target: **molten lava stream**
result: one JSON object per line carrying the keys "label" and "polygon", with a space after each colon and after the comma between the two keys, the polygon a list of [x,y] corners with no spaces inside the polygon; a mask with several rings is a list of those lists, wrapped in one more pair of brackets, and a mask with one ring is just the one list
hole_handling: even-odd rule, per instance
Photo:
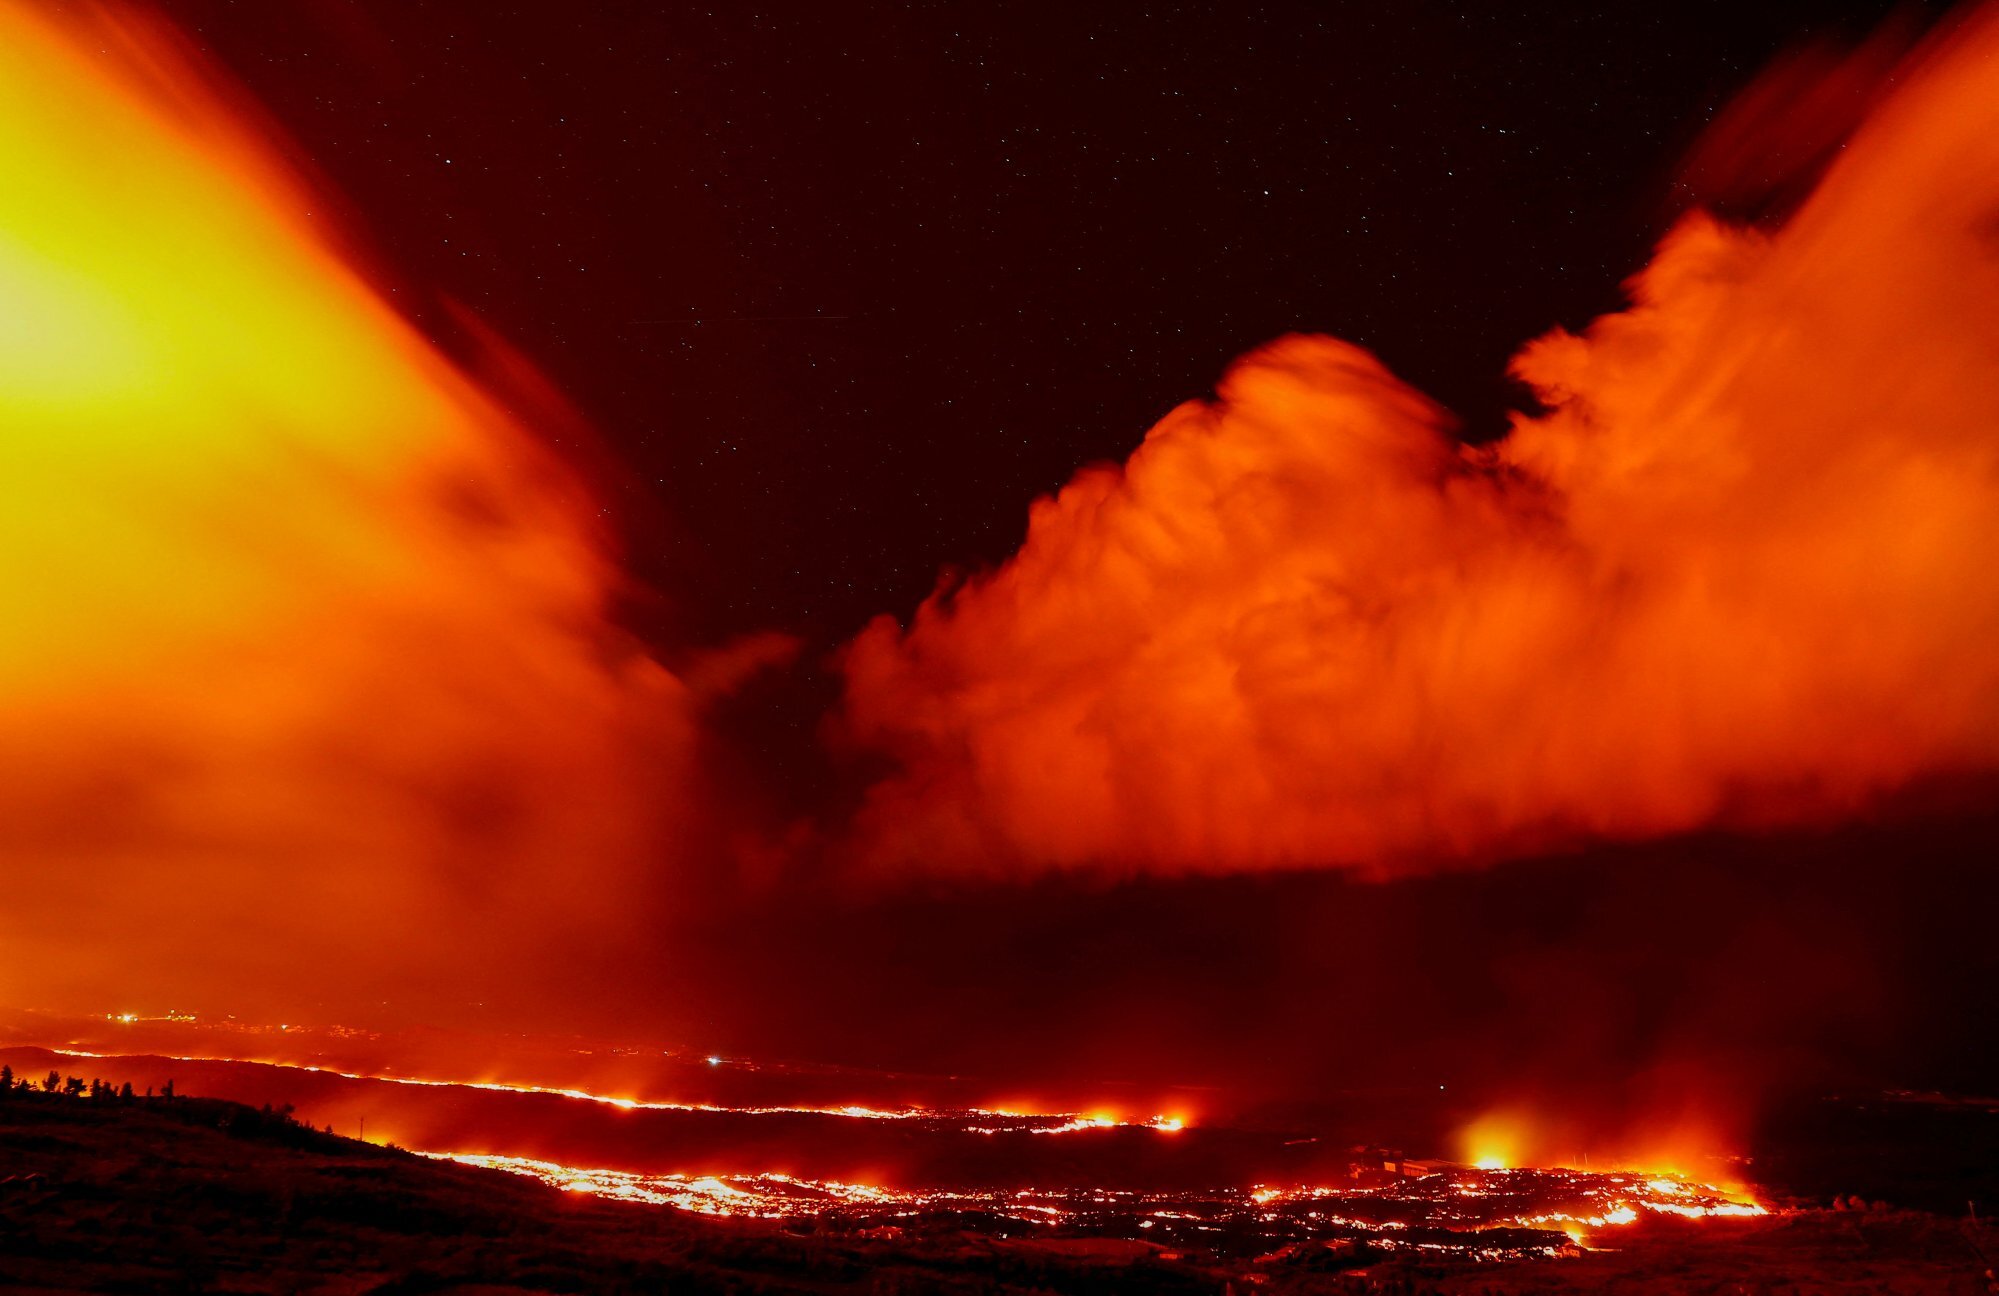
{"label": "molten lava stream", "polygon": [[864,1228],[932,1213],[978,1213],[1034,1231],[1193,1244],[1208,1249],[1254,1253],[1303,1242],[1363,1239],[1377,1248],[1449,1251],[1489,1259],[1561,1254],[1570,1247],[1589,1248],[1596,1237],[1651,1219],[1745,1219],[1765,1215],[1766,1208],[1676,1178],[1557,1170],[1486,1171],[1455,1165],[1382,1186],[1225,1189],[1196,1192],[1144,1192],[1101,1187],[906,1190],[785,1175],[650,1175],[495,1154],[431,1152],[424,1155],[520,1174],[568,1191],[711,1214],[780,1219],[810,1217],[834,1226]]}

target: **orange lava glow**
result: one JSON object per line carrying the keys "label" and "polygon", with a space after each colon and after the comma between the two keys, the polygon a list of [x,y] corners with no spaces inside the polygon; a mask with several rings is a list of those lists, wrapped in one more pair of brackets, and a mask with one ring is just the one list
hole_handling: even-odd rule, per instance
{"label": "orange lava glow", "polygon": [[1503,1117],[1488,1116],[1476,1121],[1461,1136],[1466,1161],[1481,1169],[1506,1169],[1519,1165],[1523,1154],[1520,1136],[1513,1122]]}
{"label": "orange lava glow", "polygon": [[1459,1132],[1458,1152],[1468,1164],[1482,1170],[1534,1168],[1548,1170],[1581,1169],[1652,1177],[1654,1186],[1692,1180],[1739,1201],[1749,1201],[1749,1190],[1734,1169],[1737,1138],[1724,1127],[1688,1111],[1673,1121],[1656,1120],[1608,1137],[1586,1113],[1555,1114],[1516,1106],[1484,1113]]}
{"label": "orange lava glow", "polygon": [[873,790],[857,853],[888,868],[1086,866],[1181,871],[1347,863],[1388,871],[1596,838],[1639,838],[1704,826],[1822,822],[1920,778],[1990,770],[1999,762],[1999,587],[1989,568],[1999,538],[1999,261],[1989,217],[1999,197],[1999,12],[1982,10],[1910,58],[1803,204],[1776,228],[1735,228],[1699,212],[1683,218],[1629,285],[1630,309],[1532,342],[1512,363],[1547,411],[1516,416],[1509,436],[1481,449],[1460,446],[1444,413],[1361,349],[1326,337],[1287,337],[1237,362],[1209,402],[1169,414],[1121,467],[1091,467],[1032,509],[1025,545],[1004,566],[933,595],[907,629],[881,618],[847,650],[847,730],[855,742],[898,758],[904,772]]}

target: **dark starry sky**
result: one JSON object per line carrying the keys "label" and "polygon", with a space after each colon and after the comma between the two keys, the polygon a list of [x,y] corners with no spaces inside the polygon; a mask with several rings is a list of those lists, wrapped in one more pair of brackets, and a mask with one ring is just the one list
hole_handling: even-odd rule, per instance
{"label": "dark starry sky", "polygon": [[[634,573],[663,596],[638,615],[663,649],[773,626],[829,649],[878,611],[907,616],[946,565],[998,562],[1020,542],[1029,502],[1090,461],[1124,457],[1161,413],[1206,391],[1231,357],[1288,329],[1326,330],[1366,344],[1485,438],[1504,427],[1506,357],[1540,330],[1601,314],[1689,195],[1674,181],[1682,151],[1772,56],[1807,39],[1864,33],[1893,0],[1445,5],[1426,0],[1246,5],[627,3],[615,0],[159,0],[245,80],[339,194],[410,316],[450,344],[446,293],[520,344],[588,415],[621,466],[607,488]],[[1657,1039],[1855,1061],[1898,1082],[1988,1084],[1994,1040],[1966,1003],[1993,980],[1965,963],[1990,891],[1990,822],[1963,839],[1805,842],[1789,854],[1701,843],[1356,892],[1339,876],[1148,882],[1100,892],[1065,877],[962,897],[859,898],[828,914],[823,891],[779,889],[754,919],[697,925],[670,965],[731,970],[693,993],[664,970],[654,1001],[724,1049],[998,1073],[1132,1066],[1153,1074],[1299,1077],[1517,1063],[1599,1077]],[[779,824],[850,798],[867,771],[833,770],[814,736],[836,685],[820,653],[732,702],[723,724]],[[1579,983],[1613,1027],[1572,1028]],[[1876,994],[1845,994],[1871,960],[1885,969]],[[1328,984],[1373,987],[1389,967],[1394,993],[1326,994]],[[1922,874],[1878,868],[1881,858],[1929,862]]]}
{"label": "dark starry sky", "polygon": [[1494,435],[1513,401],[1502,367],[1516,345],[1557,322],[1577,325],[1606,309],[1681,203],[1674,164],[1703,125],[1774,54],[1807,38],[1864,32],[1886,3],[1433,4],[1092,5],[616,3],[558,0],[171,0],[167,8],[241,76],[343,195],[415,319],[445,332],[434,292],[460,299],[536,358],[599,429],[622,467],[609,490],[634,572],[663,596],[654,623],[697,638],[775,626],[830,646],[878,611],[907,615],[946,564],[994,563],[1019,543],[1029,502],[1090,461],[1125,456],[1157,416],[1208,389],[1230,357],[1285,330],[1325,330],[1362,343],[1461,415],[1468,437]]}

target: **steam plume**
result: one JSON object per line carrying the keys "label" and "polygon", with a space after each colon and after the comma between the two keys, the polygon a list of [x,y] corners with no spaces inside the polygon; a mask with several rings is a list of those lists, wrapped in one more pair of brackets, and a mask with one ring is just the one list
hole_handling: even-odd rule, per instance
{"label": "steam plume", "polygon": [[880,618],[846,650],[848,735],[899,760],[902,772],[875,788],[860,822],[861,853],[886,866],[1032,863],[1193,870],[1332,863],[1391,869],[1591,837],[1643,837],[1707,824],[1816,821],[1927,775],[1990,770],[1999,759],[1999,463],[1999,16],[1988,10],[1915,55],[1809,196],[1780,228],[1763,231],[1687,216],[1629,286],[1633,306],[1574,336],[1559,331],[1530,344],[1513,363],[1547,408],[1483,451],[1458,446],[1442,413],[1360,349],[1323,337],[1288,337],[1238,362],[1211,403],[1185,405],[1154,428],[1123,468],[1091,468],[1033,508],[1024,548],[999,569],[931,597],[906,631]]}
{"label": "steam plume", "polygon": [[611,931],[617,884],[662,842],[686,839],[691,712],[682,684],[623,640],[603,614],[614,577],[585,494],[500,406],[411,330],[335,246],[321,205],[252,126],[254,114],[168,31],[120,9],[58,19],[32,5],[0,4],[0,440],[9,462],[0,479],[0,706],[0,931],[10,1000],[120,985],[153,1001],[226,990],[233,1004],[298,992],[423,984],[421,974],[470,973],[488,991],[550,977],[533,956],[576,930]]}

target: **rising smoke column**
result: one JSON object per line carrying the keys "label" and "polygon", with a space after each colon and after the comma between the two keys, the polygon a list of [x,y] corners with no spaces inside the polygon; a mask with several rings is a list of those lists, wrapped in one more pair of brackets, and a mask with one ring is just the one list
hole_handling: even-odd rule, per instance
{"label": "rising smoke column", "polygon": [[414,332],[338,248],[325,209],[254,124],[255,114],[170,32],[124,10],[50,10],[0,3],[0,541],[0,995],[15,1005],[66,997],[101,1004],[369,1003],[410,992],[483,999],[569,975],[561,956],[614,935],[637,869],[690,838],[692,712],[683,684],[628,643],[604,616],[616,580],[592,506],[575,480],[502,407]]}
{"label": "rising smoke column", "polygon": [[1631,309],[1531,343],[1514,363],[1547,408],[1483,451],[1454,443],[1442,413],[1361,350],[1324,337],[1287,337],[1237,362],[1212,401],[1170,414],[1121,468],[1091,468],[1033,508],[1025,546],[1001,568],[931,597],[907,629],[880,618],[846,649],[845,735],[901,765],[871,793],[858,825],[858,853],[884,867],[1006,868],[1024,864],[1191,870],[1350,863],[1383,871],[1595,837],[1642,837],[1708,824],[1822,821],[1923,776],[1992,770],[1999,754],[1999,190],[1999,15],[1987,10],[1917,54],[1794,215],[1768,232],[1688,215],[1630,284]]}

